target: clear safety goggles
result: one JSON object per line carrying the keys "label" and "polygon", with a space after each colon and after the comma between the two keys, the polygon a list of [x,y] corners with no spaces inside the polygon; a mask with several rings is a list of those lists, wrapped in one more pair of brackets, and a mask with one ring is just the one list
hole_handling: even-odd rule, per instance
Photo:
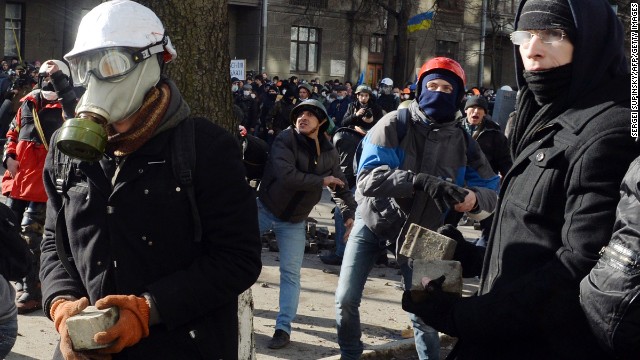
{"label": "clear safety goggles", "polygon": [[567,34],[561,29],[545,29],[543,30],[537,30],[515,31],[510,34],[510,39],[514,45],[524,45],[530,42],[534,35],[538,37],[543,43],[550,44],[556,42],[562,41]]}
{"label": "clear safety goggles", "polygon": [[161,43],[142,49],[138,49],[119,47],[99,49],[79,54],[71,58],[67,59],[68,60],[73,81],[75,86],[87,86],[91,74],[101,80],[110,81],[116,81],[133,71],[137,66],[140,63],[153,55],[164,51],[163,43]]}

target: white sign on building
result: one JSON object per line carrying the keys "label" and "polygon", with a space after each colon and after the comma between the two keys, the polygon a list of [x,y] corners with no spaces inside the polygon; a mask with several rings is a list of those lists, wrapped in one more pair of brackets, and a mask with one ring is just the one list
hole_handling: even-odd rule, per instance
{"label": "white sign on building", "polygon": [[230,72],[231,78],[235,77],[241,80],[247,79],[246,78],[245,70],[246,68],[246,59],[232,59],[230,65]]}

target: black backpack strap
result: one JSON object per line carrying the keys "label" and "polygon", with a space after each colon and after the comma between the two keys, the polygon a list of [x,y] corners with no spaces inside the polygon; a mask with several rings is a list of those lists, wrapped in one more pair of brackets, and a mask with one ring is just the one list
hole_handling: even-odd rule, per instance
{"label": "black backpack strap", "polygon": [[195,134],[194,118],[187,118],[176,127],[171,142],[171,147],[172,167],[175,179],[186,190],[190,205],[194,229],[194,241],[199,243],[202,239],[202,227],[196,200],[193,179],[196,163]]}
{"label": "black backpack strap", "polygon": [[[58,150],[56,145],[49,151],[53,151],[53,166],[55,186],[57,193],[61,195],[62,204],[56,218],[55,235],[55,243],[56,249],[59,259],[67,273],[75,280],[80,280],[80,276],[77,269],[73,263],[74,259],[70,254],[70,247],[68,235],[66,228],[65,208],[67,201],[67,195],[69,179],[71,172],[75,170],[72,159]],[[55,145],[57,138],[58,132],[56,132],[51,143]]]}
{"label": "black backpack strap", "polygon": [[397,120],[396,129],[398,137],[398,143],[400,143],[406,135],[407,132],[408,122],[410,118],[410,112],[408,108],[403,108],[397,111]]}
{"label": "black backpack strap", "polygon": [[70,255],[70,247],[68,235],[65,222],[66,216],[65,218],[66,193],[62,195],[62,205],[57,215],[55,231],[55,243],[56,249],[59,259],[67,273],[75,280],[80,280],[80,276],[78,271],[74,264],[74,260],[72,255]]}

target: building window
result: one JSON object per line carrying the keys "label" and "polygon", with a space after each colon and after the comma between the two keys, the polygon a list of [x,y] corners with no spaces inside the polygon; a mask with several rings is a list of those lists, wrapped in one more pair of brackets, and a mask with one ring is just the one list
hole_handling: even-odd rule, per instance
{"label": "building window", "polygon": [[300,26],[291,26],[291,41],[290,64],[290,71],[317,72],[320,37],[320,29]]}
{"label": "building window", "polygon": [[462,9],[462,0],[437,0],[437,5],[438,9],[454,10],[458,10]]}
{"label": "building window", "polygon": [[[504,15],[514,15],[515,13],[515,0],[505,0],[507,1],[495,2],[494,4],[498,12]],[[499,5],[502,8],[498,8]]]}
{"label": "building window", "polygon": [[289,4],[292,5],[305,6],[317,8],[327,8],[328,6],[328,0],[289,0]]}
{"label": "building window", "polygon": [[19,3],[14,3],[6,2],[5,19],[5,33],[4,56],[19,57],[19,53],[22,46],[23,12],[23,4]]}
{"label": "building window", "polygon": [[436,45],[435,56],[442,56],[447,57],[453,59],[457,59],[457,53],[458,43],[456,42],[440,40],[436,40]]}
{"label": "building window", "polygon": [[383,53],[383,49],[384,39],[382,35],[373,34],[370,39],[369,52],[374,53]]}

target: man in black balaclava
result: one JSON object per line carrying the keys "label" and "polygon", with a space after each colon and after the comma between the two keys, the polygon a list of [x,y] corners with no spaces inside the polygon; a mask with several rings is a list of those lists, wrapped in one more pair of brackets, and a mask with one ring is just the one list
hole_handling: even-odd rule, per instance
{"label": "man in black balaclava", "polygon": [[[367,277],[380,253],[386,253],[388,248],[397,252],[401,247],[410,224],[416,224],[434,231],[443,225],[444,216],[451,212],[464,212],[474,219],[481,220],[489,216],[496,203],[499,178],[495,175],[475,140],[466,134],[455,121],[455,113],[464,89],[465,75],[462,66],[451,58],[437,57],[426,61],[418,73],[417,98],[409,102],[408,106],[383,116],[368,132],[361,142],[362,152],[359,160],[355,186],[358,205],[355,221],[344,252],[336,294],[336,314],[338,337],[342,359],[349,360],[359,359],[363,350],[358,309]],[[438,333],[411,313],[417,356],[422,359],[440,359],[440,346]],[[397,254],[406,289],[412,288],[413,273],[412,262],[405,257]],[[358,126],[366,126],[366,119],[358,119]]]}
{"label": "man in black balaclava", "polygon": [[422,300],[414,301],[409,293],[403,295],[403,307],[438,330],[459,338],[456,352],[459,359],[601,359],[612,358],[600,348],[580,306],[579,283],[596,263],[600,250],[611,237],[620,182],[631,161],[638,156],[638,149],[630,134],[630,78],[624,53],[624,29],[607,0],[529,0],[521,1],[511,39],[515,46],[517,76],[520,94],[517,104],[517,115],[509,139],[514,160],[513,167],[503,179],[477,297],[461,298],[440,291],[440,282],[424,278],[425,292]]}

